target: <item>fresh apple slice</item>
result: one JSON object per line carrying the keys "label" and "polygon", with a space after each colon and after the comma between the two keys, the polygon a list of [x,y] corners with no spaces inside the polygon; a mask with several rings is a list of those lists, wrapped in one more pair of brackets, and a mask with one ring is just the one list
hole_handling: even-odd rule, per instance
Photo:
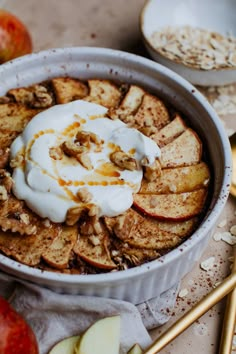
{"label": "fresh apple slice", "polygon": [[[100,233],[96,234],[95,233],[89,234],[80,234],[77,241],[73,249],[74,253],[82,259],[88,263],[98,268],[110,270],[116,268],[116,264],[112,260],[110,256],[109,249],[109,235],[106,229],[100,224],[102,228]],[[92,226],[88,224],[83,226]],[[89,223],[89,221],[86,222]]]}
{"label": "fresh apple slice", "polygon": [[145,214],[150,216],[155,217],[162,219],[175,220],[186,220],[195,216],[199,214],[203,209],[207,194],[207,190],[203,188],[196,191],[177,194],[164,194],[158,195],[142,194],[138,194],[134,195],[134,206],[139,210]]}
{"label": "fresh apple slice", "polygon": [[59,78],[54,78],[51,80],[52,86],[54,90],[56,98],[56,102],[59,104],[62,104],[70,102],[73,100],[80,99],[84,98],[88,93],[88,87],[82,82],[80,80],[68,77],[57,77]]}
{"label": "fresh apple slice", "polygon": [[133,345],[127,353],[128,354],[142,354],[143,352],[143,351],[139,344],[137,343]]}
{"label": "fresh apple slice", "polygon": [[62,340],[55,345],[49,352],[48,354],[74,354],[74,349],[80,338],[80,336],[72,336]]}
{"label": "fresh apple slice", "polygon": [[152,136],[152,139],[157,142],[158,146],[161,147],[171,142],[172,141],[187,129],[185,122],[183,120],[179,114],[176,114],[175,118],[168,124],[165,126]]}
{"label": "fresh apple slice", "polygon": [[88,82],[89,90],[89,94],[85,99],[94,103],[97,103],[102,105],[108,108],[117,107],[120,101],[121,97],[121,93],[118,87],[114,84],[108,80],[89,79]]}
{"label": "fresh apple slice", "polygon": [[75,346],[74,351],[75,354],[119,354],[120,338],[120,316],[116,315],[118,316],[113,316],[104,318],[97,321],[83,333],[79,341]]}
{"label": "fresh apple slice", "polygon": [[188,128],[178,137],[170,143],[161,148],[161,154],[160,161],[162,168],[171,168],[179,166],[184,166],[196,164],[200,162],[202,154],[202,144],[197,134],[192,129]]}
{"label": "fresh apple slice", "polygon": [[182,167],[163,169],[160,177],[156,178],[155,181],[150,181],[150,182],[145,179],[143,179],[140,191],[138,192],[141,194],[157,194],[180,193],[194,191],[194,190],[206,187],[208,186],[210,179],[210,172],[208,167],[206,163],[200,162],[199,164]]}
{"label": "fresh apple slice", "polygon": [[146,93],[143,98],[142,102],[137,112],[134,117],[136,124],[141,127],[145,126],[147,122],[152,125],[159,129],[166,125],[170,120],[169,114],[167,109],[163,102],[158,98],[154,96],[147,93]]}

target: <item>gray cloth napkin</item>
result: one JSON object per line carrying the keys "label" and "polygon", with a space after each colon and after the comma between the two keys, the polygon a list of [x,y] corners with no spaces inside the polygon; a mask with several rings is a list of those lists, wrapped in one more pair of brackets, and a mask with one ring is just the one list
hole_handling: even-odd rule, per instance
{"label": "gray cloth napkin", "polygon": [[137,306],[125,301],[97,297],[76,295],[60,294],[56,293],[50,290],[28,282],[17,279],[4,273],[0,273],[0,295],[8,299],[12,305],[27,321],[31,326],[35,333],[39,344],[40,354],[47,354],[51,347],[60,340],[70,336],[80,334],[93,323],[100,318],[116,314],[120,314],[121,318],[121,354],[125,354],[134,343],[139,343],[144,349],[151,344],[151,338],[149,335],[148,330],[161,325],[168,321],[171,310],[174,306],[178,289],[177,285],[159,296]]}

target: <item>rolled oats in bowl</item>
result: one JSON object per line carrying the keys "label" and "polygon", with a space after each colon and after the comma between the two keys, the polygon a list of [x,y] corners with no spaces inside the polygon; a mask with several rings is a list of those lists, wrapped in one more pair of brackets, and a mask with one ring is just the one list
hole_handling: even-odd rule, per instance
{"label": "rolled oats in bowl", "polygon": [[236,37],[231,35],[227,36],[206,29],[189,26],[181,26],[177,27],[173,26],[168,26],[153,33],[150,38],[150,42],[157,51],[164,56],[169,59],[196,69],[207,70],[227,68],[236,68]]}
{"label": "rolled oats in bowl", "polygon": [[173,70],[185,78],[193,84],[200,86],[220,86],[234,83],[236,79],[236,25],[233,14],[236,10],[235,2],[228,0],[223,2],[220,0],[201,0],[197,3],[183,0],[181,3],[177,0],[146,0],[140,16],[140,28],[145,47],[146,47],[152,59]]}

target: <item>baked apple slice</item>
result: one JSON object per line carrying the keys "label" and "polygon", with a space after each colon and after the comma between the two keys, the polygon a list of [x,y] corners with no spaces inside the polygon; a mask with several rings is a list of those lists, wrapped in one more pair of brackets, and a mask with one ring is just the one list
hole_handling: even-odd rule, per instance
{"label": "baked apple slice", "polygon": [[127,262],[132,266],[136,266],[141,264],[155,259],[159,257],[160,253],[158,251],[154,249],[144,248],[128,245],[128,243],[121,240],[122,239],[114,238],[112,243],[113,247],[116,247],[111,252],[113,259],[118,263],[123,262],[127,263]]}
{"label": "baked apple slice", "polygon": [[145,179],[143,179],[139,193],[140,194],[157,194],[180,193],[192,191],[209,186],[210,176],[210,172],[208,167],[205,162],[200,162],[199,164],[181,167],[162,169],[161,175],[154,180],[149,182]]}
{"label": "baked apple slice", "polygon": [[58,235],[60,231],[60,226],[52,224],[50,228],[37,228],[37,235],[25,235],[23,236],[18,233],[11,233],[10,231],[4,232],[0,230],[0,248],[3,253],[24,264],[31,266],[37,266],[40,262],[41,256],[48,248],[52,242]]}
{"label": "baked apple slice", "polygon": [[88,89],[87,85],[80,81],[80,80],[68,77],[60,77],[56,78],[53,78],[51,81],[52,87],[54,91],[56,99],[57,104],[62,104],[70,102],[74,100],[82,99],[86,96],[88,95]]}
{"label": "baked apple slice", "polygon": [[[80,233],[78,237],[77,243],[75,245],[73,249],[74,253],[86,262],[90,264],[95,267],[103,269],[110,270],[116,268],[116,264],[112,261],[109,250],[110,239],[109,238],[109,234],[100,221],[101,229],[100,233],[90,232],[88,234],[84,234]],[[90,221],[85,221],[88,223]]]}
{"label": "baked apple slice", "polygon": [[168,123],[170,122],[169,112],[168,111],[164,103],[158,98],[150,94],[146,93],[143,98],[142,102],[137,112],[134,117],[136,124],[140,127],[149,126],[153,126],[158,129],[162,128],[164,126]]}
{"label": "baked apple slice", "polygon": [[203,209],[205,202],[207,194],[207,189],[203,188],[195,191],[177,194],[162,194],[158,195],[148,194],[138,194],[134,195],[134,206],[139,210],[146,215],[156,218],[171,220],[186,220],[195,216],[199,214]]}
{"label": "baked apple slice", "polygon": [[163,147],[164,145],[168,144],[181,134],[187,129],[187,127],[185,123],[179,114],[176,114],[175,118],[168,124],[158,131],[158,132],[151,136],[152,139],[157,142],[157,143],[159,147]]}
{"label": "baked apple slice", "polygon": [[134,114],[138,109],[142,101],[143,95],[144,97],[145,92],[143,89],[138,86],[134,85],[131,85],[128,90],[117,109],[111,109],[109,113],[110,117],[114,119],[114,118],[118,118],[132,125],[132,122],[134,125],[134,117],[128,118],[127,117]]}
{"label": "baked apple slice", "polygon": [[13,97],[16,102],[20,104],[24,104],[30,106],[28,107],[37,108],[41,108],[43,109],[52,106],[53,102],[53,98],[52,94],[47,88],[47,87],[41,84],[37,84],[27,87],[25,87],[12,89],[8,91],[8,96]]}
{"label": "baked apple slice", "polygon": [[27,124],[35,115],[41,111],[40,109],[32,109],[24,105],[11,102],[13,103],[10,103],[0,104],[0,130],[4,130],[4,131],[8,130],[10,132],[21,133]]}
{"label": "baked apple slice", "polygon": [[90,79],[88,82],[89,90],[89,94],[85,99],[91,102],[99,104],[104,106],[108,108],[116,107],[119,105],[121,98],[121,92],[117,86],[113,83],[111,81],[107,80]]}
{"label": "baked apple slice", "polygon": [[179,166],[185,166],[199,163],[201,161],[202,153],[202,145],[201,141],[196,133],[190,127],[178,137],[170,143],[161,148],[161,154],[160,161],[162,168],[173,168]]}
{"label": "baked apple slice", "polygon": [[47,249],[42,255],[43,260],[54,268],[59,269],[63,269],[67,268],[69,261],[71,252],[77,240],[78,234],[78,225],[68,226],[63,225],[61,231],[58,236],[54,239]]}
{"label": "baked apple slice", "polygon": [[[159,250],[173,247],[180,243],[183,238],[191,234],[197,221],[196,217],[186,221],[163,221],[153,218],[144,216],[132,209],[129,209],[124,215],[116,217],[116,222],[114,226],[114,232],[117,237],[124,242],[135,248],[136,247],[142,249],[155,250]],[[124,248],[123,253],[127,252]]]}

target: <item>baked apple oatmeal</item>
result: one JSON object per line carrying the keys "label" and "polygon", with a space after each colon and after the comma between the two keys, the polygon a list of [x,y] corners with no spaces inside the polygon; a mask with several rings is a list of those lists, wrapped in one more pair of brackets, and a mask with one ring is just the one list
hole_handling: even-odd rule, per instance
{"label": "baked apple oatmeal", "polygon": [[0,100],[0,228],[0,249],[2,253],[24,264],[41,269],[69,273],[88,274],[123,270],[158,258],[180,244],[193,233],[201,221],[207,204],[210,181],[210,172],[201,139],[181,114],[157,97],[138,86],[97,79],[81,80],[69,77],[58,77],[27,87],[11,89]]}

